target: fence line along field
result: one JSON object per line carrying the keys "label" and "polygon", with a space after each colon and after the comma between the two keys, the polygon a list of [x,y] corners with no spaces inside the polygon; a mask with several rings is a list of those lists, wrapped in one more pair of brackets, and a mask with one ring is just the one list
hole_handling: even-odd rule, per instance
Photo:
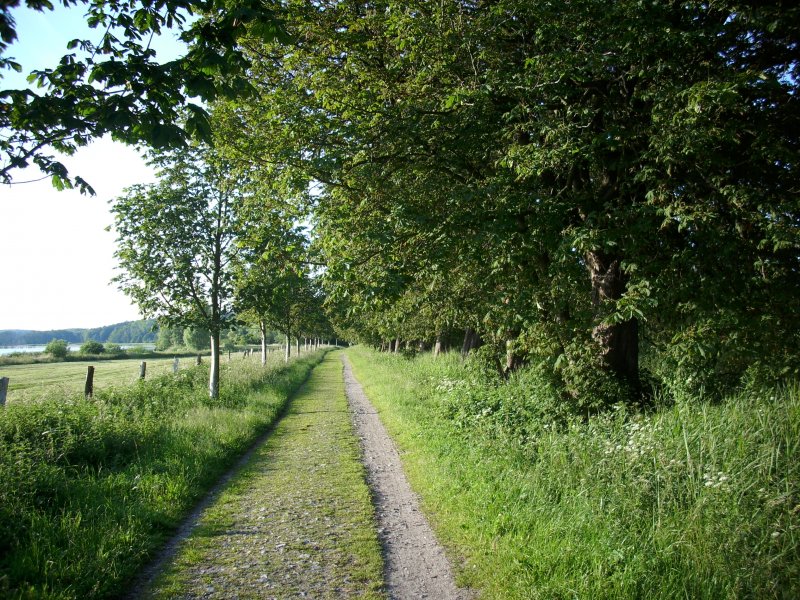
{"label": "fence line along field", "polygon": [[[11,365],[0,367],[0,377],[6,377],[10,379],[7,398],[8,402],[32,399],[57,391],[69,395],[83,392],[88,366],[95,365],[94,382],[94,392],[110,387],[128,385],[138,381],[142,359],[138,358],[95,361],[93,360],[57,363],[43,363],[19,365]],[[146,358],[146,377],[149,379],[173,371],[174,358],[158,358]],[[179,368],[187,368],[195,364],[193,357],[179,358]]]}

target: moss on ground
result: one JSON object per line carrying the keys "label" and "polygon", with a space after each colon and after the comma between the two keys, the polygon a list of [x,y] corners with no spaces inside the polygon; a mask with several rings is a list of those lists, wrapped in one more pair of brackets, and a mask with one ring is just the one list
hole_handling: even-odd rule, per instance
{"label": "moss on ground", "polygon": [[316,368],[266,442],[201,517],[199,523],[147,595],[153,598],[338,598],[345,597],[384,598],[381,553],[376,534],[374,513],[344,392],[341,362],[336,352],[331,354]]}

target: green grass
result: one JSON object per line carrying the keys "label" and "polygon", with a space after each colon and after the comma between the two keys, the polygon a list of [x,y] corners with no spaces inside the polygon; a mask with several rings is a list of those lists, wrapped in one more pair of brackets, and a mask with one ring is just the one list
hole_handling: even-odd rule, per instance
{"label": "green grass", "polygon": [[[88,365],[95,365],[94,382],[95,392],[133,384],[138,381],[140,364],[143,360],[147,363],[147,379],[173,372],[174,356],[153,355],[143,357],[106,360],[89,359],[78,361],[0,365],[0,376],[10,378],[8,402],[18,402],[60,394],[66,396],[83,392]],[[240,352],[232,355],[230,362],[234,365],[243,360],[260,363],[260,355],[256,353],[244,360]],[[181,356],[179,360],[179,369],[186,369],[195,366],[195,356]],[[276,364],[283,360],[281,353],[272,351],[270,355],[270,361]],[[220,361],[223,366],[228,363],[227,354],[223,354]],[[206,363],[210,357],[204,356],[202,360]]]}
{"label": "green grass", "polygon": [[23,402],[10,402],[0,415],[0,598],[99,598],[117,596],[201,496],[279,415],[291,393],[303,382],[323,353],[303,356],[286,366],[276,361],[264,370],[257,360],[223,363],[221,397],[213,401],[207,398],[207,364],[127,386],[100,390],[87,402],[80,393],[66,396],[57,393]]}
{"label": "green grass", "polygon": [[187,597],[238,598],[300,597],[319,598],[382,598],[382,562],[371,500],[345,397],[339,353],[332,353],[317,367],[291,403],[286,414],[249,461],[202,516],[201,521],[146,597],[161,598]]}
{"label": "green grass", "polygon": [[456,559],[462,556],[460,581],[482,590],[485,598],[671,598],[796,598],[800,596],[800,395],[797,386],[756,397],[736,396],[714,406],[700,401],[666,406],[645,415],[620,408],[586,422],[567,419],[555,424],[539,417],[543,391],[523,375],[493,389],[471,375],[454,356],[410,360],[357,348],[348,351],[356,373],[402,451],[407,473],[438,533]]}
{"label": "green grass", "polygon": [[[78,362],[69,362],[0,366],[0,375],[10,378],[8,401],[11,402],[49,395],[56,391],[68,396],[83,391],[88,365],[95,365],[94,385],[96,392],[114,386],[134,384],[138,379],[140,359],[121,359],[98,362],[90,360]],[[147,358],[147,378],[172,372],[173,358]],[[181,368],[188,368],[194,364],[190,358],[179,359]]]}

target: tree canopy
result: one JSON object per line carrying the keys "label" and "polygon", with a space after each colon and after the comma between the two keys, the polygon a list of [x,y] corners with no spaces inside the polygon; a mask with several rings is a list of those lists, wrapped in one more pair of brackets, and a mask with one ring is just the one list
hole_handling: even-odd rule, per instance
{"label": "tree canopy", "polygon": [[[566,400],[593,405],[596,399],[636,398],[654,379],[674,391],[718,391],[742,381],[797,373],[800,323],[800,218],[798,169],[800,110],[798,99],[800,9],[787,2],[642,3],[637,0],[535,3],[519,0],[432,2],[413,0],[193,4],[153,3],[157,17],[134,11],[134,4],[93,5],[98,21],[120,27],[123,33],[92,51],[110,59],[101,66],[79,61],[35,77],[49,86],[49,104],[66,94],[60,127],[85,132],[64,143],[76,145],[105,130],[125,140],[164,146],[184,144],[188,134],[213,132],[214,151],[248,190],[243,205],[248,224],[236,277],[239,307],[293,336],[305,326],[286,317],[293,301],[300,316],[323,300],[339,334],[377,344],[400,339],[424,346],[458,340],[505,373],[528,361],[552,370]],[[196,9],[201,18],[186,29],[187,58],[156,66],[142,37]],[[6,116],[29,104],[37,110],[5,125],[24,137],[44,111],[28,93],[10,98]],[[179,213],[198,200],[180,200],[166,185],[160,210]],[[314,225],[308,248],[294,238],[304,218]],[[104,96],[95,85],[75,85],[85,75],[119,88]],[[186,104],[192,95],[212,101],[210,122],[203,107]],[[127,210],[135,213],[145,197],[131,198]],[[36,140],[12,138],[15,149]]]}

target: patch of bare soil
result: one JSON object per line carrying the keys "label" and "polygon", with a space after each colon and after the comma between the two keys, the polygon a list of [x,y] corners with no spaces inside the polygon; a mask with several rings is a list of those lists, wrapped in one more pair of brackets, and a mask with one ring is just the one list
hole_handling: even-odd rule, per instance
{"label": "patch of bare soil", "polygon": [[420,510],[418,498],[410,487],[402,467],[399,454],[375,410],[352,372],[349,361],[343,355],[345,387],[357,433],[361,440],[364,460],[378,520],[378,532],[384,555],[384,577],[390,597],[397,600],[424,598],[434,600],[463,600],[474,597],[473,593],[456,587],[451,566],[442,547],[438,542],[425,516]]}

